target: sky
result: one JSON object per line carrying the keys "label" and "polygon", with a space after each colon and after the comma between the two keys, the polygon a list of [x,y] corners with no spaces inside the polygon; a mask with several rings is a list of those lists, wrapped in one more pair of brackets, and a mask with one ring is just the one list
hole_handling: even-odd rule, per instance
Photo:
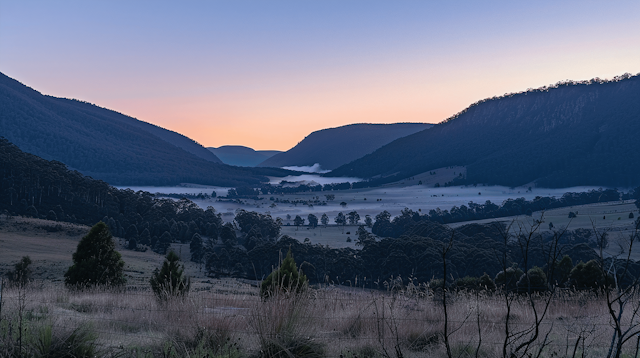
{"label": "sky", "polygon": [[373,0],[271,1],[119,1],[61,1],[0,0],[0,72],[45,94],[88,101],[183,134],[208,147],[243,145],[262,150],[288,150],[313,131],[354,123],[440,122],[482,98],[544,86],[563,80],[580,80],[640,72],[640,1],[377,1]]}

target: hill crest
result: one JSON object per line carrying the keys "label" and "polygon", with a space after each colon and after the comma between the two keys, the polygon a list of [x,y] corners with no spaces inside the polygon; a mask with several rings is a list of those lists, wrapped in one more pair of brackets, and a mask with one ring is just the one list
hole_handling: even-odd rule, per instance
{"label": "hill crest", "polygon": [[276,155],[259,164],[260,167],[305,167],[312,166],[317,163],[324,169],[330,170],[359,158],[396,139],[430,128],[433,124],[421,123],[371,124],[365,123],[357,123],[339,127],[322,129],[311,133],[290,150]]}
{"label": "hill crest", "polygon": [[467,167],[467,177],[457,182],[469,184],[481,183],[516,186],[535,181],[539,186],[566,187],[580,185],[595,185],[629,187],[640,184],[640,173],[632,169],[632,163],[640,164],[640,154],[633,144],[640,133],[640,76],[625,75],[610,80],[566,81],[553,85],[481,100],[428,130],[419,132],[397,140],[360,159],[336,169],[327,175],[375,178],[380,182],[397,180],[438,168],[458,165]]}

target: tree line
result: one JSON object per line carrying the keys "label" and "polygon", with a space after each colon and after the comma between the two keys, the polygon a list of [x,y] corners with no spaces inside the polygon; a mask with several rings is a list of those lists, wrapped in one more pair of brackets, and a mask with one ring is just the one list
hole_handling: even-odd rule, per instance
{"label": "tree line", "polygon": [[217,236],[223,225],[220,215],[211,207],[204,210],[188,199],[158,198],[147,192],[115,188],[103,181],[93,179],[78,172],[69,170],[63,163],[45,160],[34,155],[23,152],[5,139],[0,139],[0,205],[0,211],[8,215],[17,215],[83,224],[91,226],[100,221],[105,222],[114,235],[136,241],[134,248],[139,244],[147,245],[162,254],[172,242],[189,242],[195,233],[212,236]]}

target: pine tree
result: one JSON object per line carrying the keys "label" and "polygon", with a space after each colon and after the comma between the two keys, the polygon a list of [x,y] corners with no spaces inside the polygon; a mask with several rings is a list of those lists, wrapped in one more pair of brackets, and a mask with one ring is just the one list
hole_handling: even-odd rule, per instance
{"label": "pine tree", "polygon": [[124,266],[121,256],[115,249],[115,244],[112,239],[112,236],[107,226],[104,222],[99,222],[91,228],[90,232],[82,238],[78,245],[76,252],[73,255],[73,264],[67,271],[64,276],[66,285],[70,287],[92,286],[96,285],[119,286],[124,285],[126,281],[123,270]]}
{"label": "pine tree", "polygon": [[156,269],[151,277],[150,284],[155,295],[161,301],[165,301],[172,297],[185,296],[188,292],[190,288],[190,278],[185,276],[184,275],[184,266],[179,264],[179,256],[173,251],[169,251],[160,270]]}
{"label": "pine tree", "polygon": [[302,272],[299,273],[290,248],[286,257],[282,262],[279,268],[275,270],[262,282],[260,294],[264,299],[281,293],[287,294],[299,293],[305,290],[308,285],[308,277]]}

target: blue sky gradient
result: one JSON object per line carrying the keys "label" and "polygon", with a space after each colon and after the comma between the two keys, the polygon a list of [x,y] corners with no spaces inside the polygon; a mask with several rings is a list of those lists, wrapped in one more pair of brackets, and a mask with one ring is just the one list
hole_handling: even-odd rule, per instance
{"label": "blue sky gradient", "polygon": [[627,72],[640,73],[640,1],[487,2],[465,1],[183,1],[0,1],[0,71],[48,95],[82,99],[185,134],[207,146],[237,144],[262,149],[288,149],[313,130],[359,122],[439,122],[479,99],[571,79],[608,78]]}

